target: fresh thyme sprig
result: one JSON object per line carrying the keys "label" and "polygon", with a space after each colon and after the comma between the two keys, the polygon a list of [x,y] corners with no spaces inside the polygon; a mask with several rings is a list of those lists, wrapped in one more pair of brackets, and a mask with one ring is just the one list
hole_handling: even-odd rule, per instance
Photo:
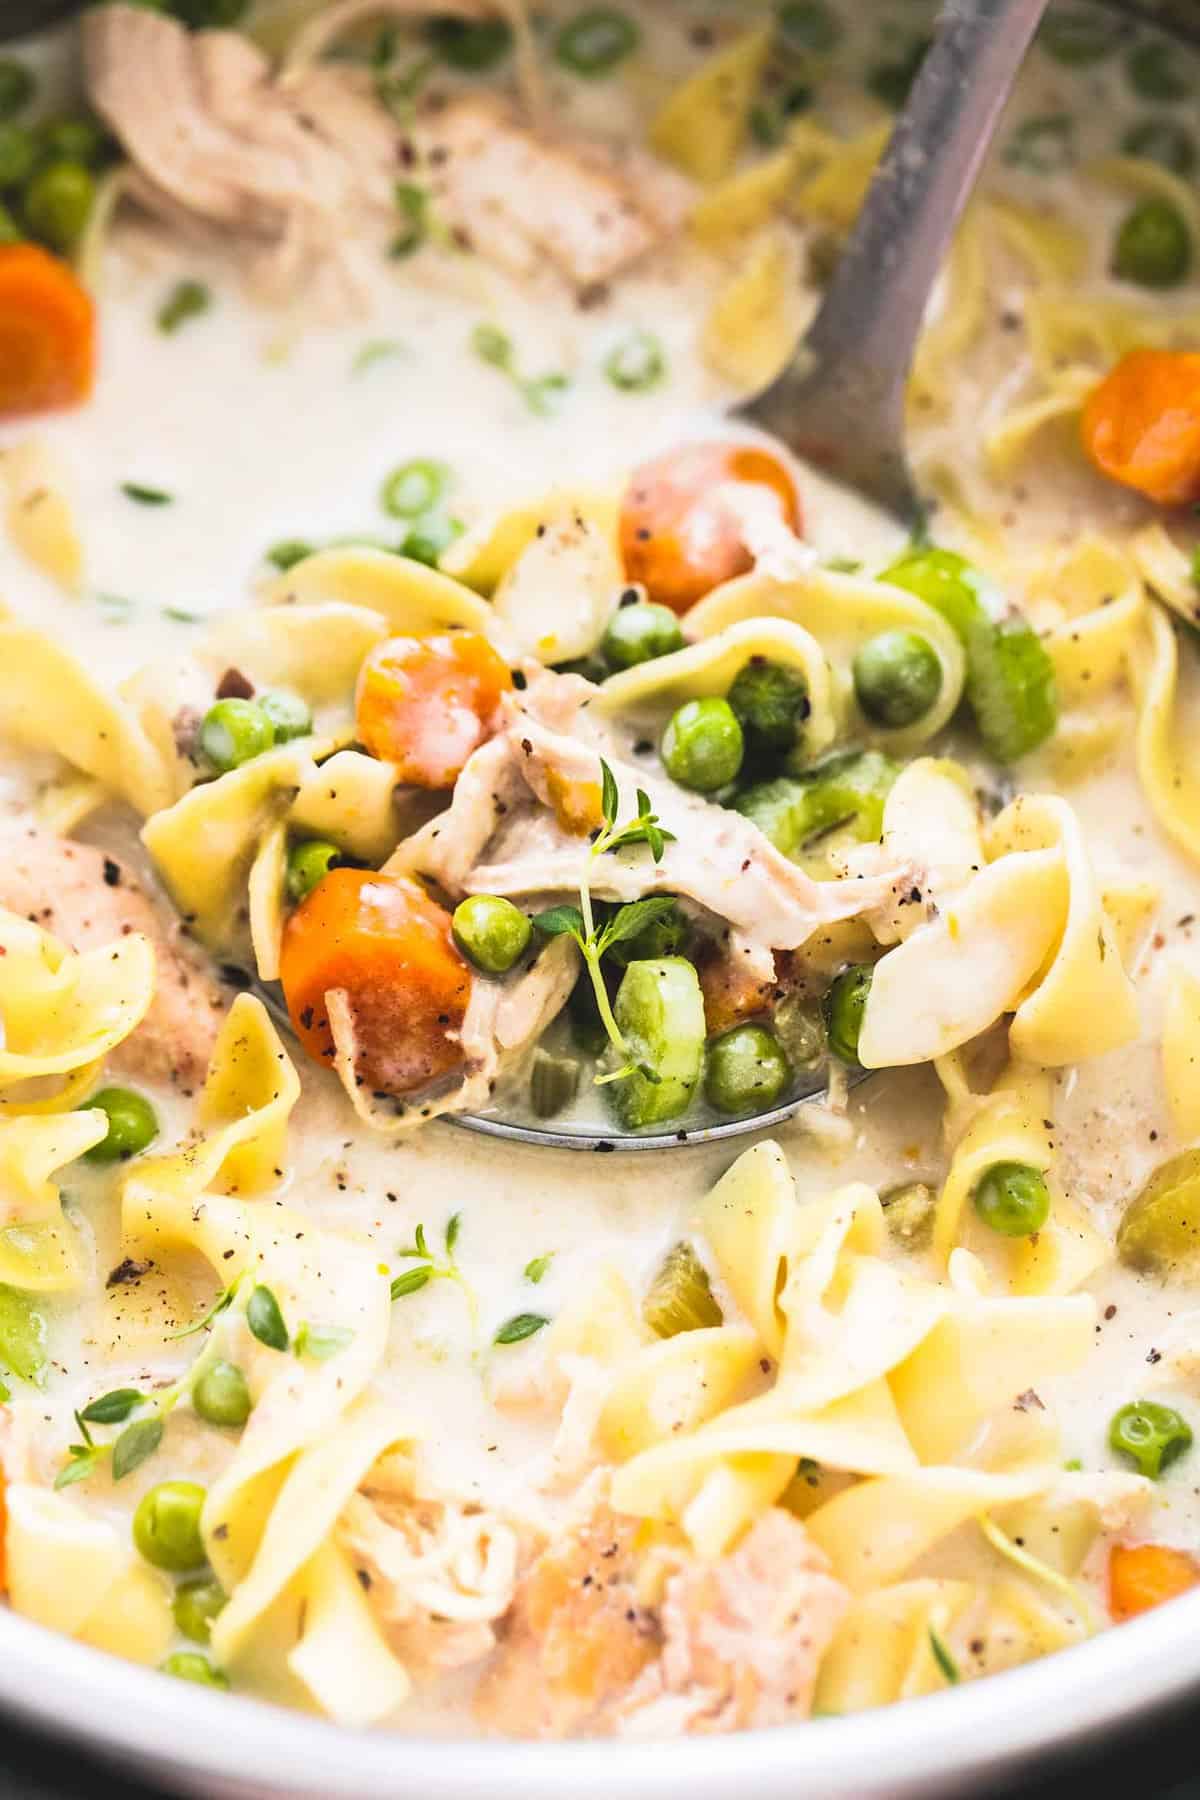
{"label": "fresh thyme sprig", "polygon": [[393,1301],[418,1292],[435,1279],[449,1280],[457,1284],[465,1296],[474,1328],[478,1328],[478,1301],[472,1286],[458,1264],[455,1251],[461,1228],[461,1213],[454,1213],[446,1224],[444,1235],[444,1260],[439,1260],[429,1246],[423,1223],[417,1225],[413,1245],[397,1251],[399,1258],[414,1261],[414,1267],[395,1277],[391,1284],[391,1297]]}
{"label": "fresh thyme sprig", "polygon": [[648,846],[656,865],[662,860],[666,843],[675,841],[674,834],[662,826],[645,791],[636,789],[637,817],[618,824],[620,797],[617,781],[609,765],[601,758],[603,826],[594,839],[579,884],[580,906],[561,905],[534,916],[533,924],[547,936],[568,935],[574,939],[587,966],[603,1027],[617,1054],[626,1060],[618,1070],[594,1077],[598,1085],[618,1080],[640,1071],[652,1083],[659,1079],[651,1068],[630,1059],[629,1048],[617,1024],[602,971],[602,958],[615,944],[635,938],[655,920],[671,911],[676,903],[670,895],[651,896],[622,906],[597,929],[590,890],[593,866],[601,856],[641,844]]}

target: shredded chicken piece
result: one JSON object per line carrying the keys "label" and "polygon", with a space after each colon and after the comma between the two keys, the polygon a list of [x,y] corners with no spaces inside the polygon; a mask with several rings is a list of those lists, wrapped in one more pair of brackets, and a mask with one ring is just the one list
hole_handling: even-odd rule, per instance
{"label": "shredded chicken piece", "polygon": [[177,928],[165,926],[152,898],[116,858],[92,846],[56,838],[31,827],[4,832],[0,878],[0,905],[27,918],[77,951],[90,950],[136,931],[146,935],[155,950],[157,973],[156,996],[144,1021],[111,1056],[110,1063],[131,1075],[171,1081],[187,1092],[203,1081],[228,996],[184,943]]}
{"label": "shredded chicken piece", "polygon": [[[593,894],[623,903],[654,892],[682,895],[735,928],[740,946],[766,950],[799,948],[823,925],[862,914],[883,901],[906,872],[897,869],[841,881],[816,882],[776,850],[752,821],[679,788],[667,776],[626,763],[585,708],[590,686],[578,678],[545,672],[531,680],[525,692],[505,696],[502,733],[467,762],[449,810],[400,846],[390,866],[437,881],[448,893],[481,892],[520,896],[576,891],[586,865]],[[554,801],[564,784],[597,785],[601,755],[609,763],[626,806],[641,787],[664,826],[674,835],[657,865],[643,847],[589,861],[589,840],[568,834],[557,821]],[[514,776],[525,785],[525,803],[513,806]]]}
{"label": "shredded chicken piece", "polygon": [[686,1732],[714,1733],[779,1725],[809,1715],[820,1662],[849,1603],[848,1591],[833,1577],[824,1554],[808,1538],[801,1523],[782,1509],[773,1509],[757,1522],[736,1550],[713,1565],[690,1561],[668,1578],[661,1610],[663,1650],[619,1707],[617,1729],[621,1735],[663,1737]]}
{"label": "shredded chicken piece", "polygon": [[676,1544],[645,1545],[643,1527],[601,1506],[580,1528],[552,1543],[523,1575],[500,1633],[500,1647],[477,1692],[477,1711],[483,1723],[511,1735],[555,1738],[574,1734],[664,1736],[777,1724],[807,1716],[821,1658],[849,1601],[799,1521],[778,1508],[764,1515],[731,1553],[713,1564],[702,1561]]}
{"label": "shredded chicken piece", "polygon": [[[578,146],[531,127],[501,98],[467,97],[427,109],[410,127],[392,118],[379,99],[372,71],[315,60],[323,45],[366,11],[434,11],[393,2],[366,9],[355,1],[316,22],[280,74],[248,39],[228,30],[193,33],[168,16],[129,4],[112,4],[87,11],[81,28],[89,99],[122,143],[134,166],[128,192],[175,227],[188,219],[233,241],[244,258],[252,285],[266,299],[281,300],[315,280],[342,309],[366,290],[368,269],[396,228],[396,171],[408,165],[458,239],[523,273],[544,258],[581,288],[608,279],[642,256],[681,220],[682,208],[666,182],[589,145]],[[519,5],[458,0],[449,10],[467,18],[524,14]],[[523,70],[531,59],[525,26],[518,33]]]}
{"label": "shredded chicken piece", "polygon": [[517,1584],[511,1609],[500,1627],[500,1651],[481,1681],[475,1706],[483,1724],[511,1736],[563,1738],[589,1726],[599,1711],[629,1689],[660,1650],[661,1638],[655,1613],[641,1604],[637,1593],[639,1521],[616,1516],[602,1507],[581,1528],[550,1543]]}
{"label": "shredded chicken piece", "polygon": [[507,1611],[515,1588],[520,1542],[515,1526],[471,1497],[449,1491],[427,1481],[409,1458],[393,1456],[378,1465],[361,1493],[354,1495],[341,1516],[338,1533],[395,1652],[408,1667],[429,1673],[479,1662],[495,1645],[494,1623]]}
{"label": "shredded chicken piece", "polygon": [[462,232],[484,256],[520,275],[529,275],[544,256],[575,285],[586,286],[606,281],[645,255],[661,237],[661,225],[613,165],[579,152],[575,144],[525,128],[504,100],[490,94],[461,100],[422,126],[419,136],[437,215]]}

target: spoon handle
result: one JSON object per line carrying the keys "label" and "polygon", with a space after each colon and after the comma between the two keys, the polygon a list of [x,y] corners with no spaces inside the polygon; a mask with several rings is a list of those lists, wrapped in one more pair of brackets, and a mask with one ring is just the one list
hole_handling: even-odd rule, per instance
{"label": "spoon handle", "polygon": [[1047,0],[949,0],[909,101],[893,132],[820,310],[807,335],[807,347],[824,362],[849,356],[872,364],[888,376],[902,379],[908,370],[930,292],[967,199],[972,190],[1016,74],[1047,5]]}
{"label": "spoon handle", "polygon": [[873,178],[854,228],[844,245],[833,280],[791,366],[745,412],[789,445],[905,517],[919,512],[904,456],[904,389],[931,290],[986,153],[1013,82],[1049,0],[946,0],[931,47]]}

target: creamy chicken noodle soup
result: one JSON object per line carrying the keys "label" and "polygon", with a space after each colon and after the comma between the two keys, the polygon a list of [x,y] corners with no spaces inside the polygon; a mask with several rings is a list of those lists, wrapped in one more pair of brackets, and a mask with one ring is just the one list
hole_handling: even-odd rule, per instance
{"label": "creamy chicken noodle soup", "polygon": [[[0,1423],[8,1604],[40,1624],[178,1678],[407,1733],[658,1737],[792,1723],[918,1697],[1071,1646],[1200,1582],[1200,763],[1200,205],[1193,55],[1099,7],[1052,7],[938,285],[910,384],[911,454],[929,510],[916,538],[730,417],[785,361],[833,266],[933,24],[916,3],[443,0],[151,0],[90,6],[73,25],[0,59],[0,738]],[[456,1129],[454,1114],[626,1140],[665,1131],[680,1147],[630,1156],[537,1148]],[[761,1115],[810,1088],[816,1096],[773,1132],[689,1146],[695,1127]]]}

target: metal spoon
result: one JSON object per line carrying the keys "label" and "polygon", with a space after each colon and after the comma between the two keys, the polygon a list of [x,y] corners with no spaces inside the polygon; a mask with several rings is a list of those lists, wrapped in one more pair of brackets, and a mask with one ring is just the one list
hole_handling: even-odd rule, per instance
{"label": "metal spoon", "polygon": [[921,518],[923,508],[907,462],[905,443],[905,386],[932,288],[957,223],[978,175],[1006,99],[1049,0],[946,0],[935,38],[879,165],[824,300],[789,367],[769,387],[741,409],[741,415],[774,435],[792,450],[911,525]]}

